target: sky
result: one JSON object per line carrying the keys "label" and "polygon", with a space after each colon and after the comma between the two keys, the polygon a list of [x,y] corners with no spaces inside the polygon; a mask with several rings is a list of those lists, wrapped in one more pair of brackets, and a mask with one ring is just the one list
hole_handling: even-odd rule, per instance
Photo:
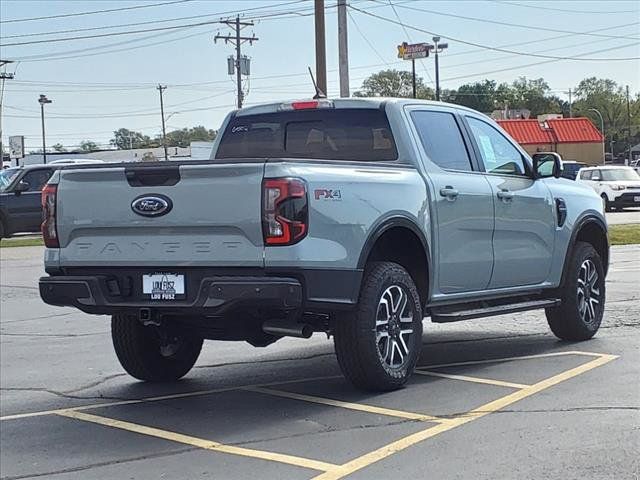
{"label": "sky", "polygon": [[[243,35],[259,37],[255,43],[243,45],[243,53],[251,58],[251,74],[244,83],[246,104],[310,97],[315,94],[306,67],[315,69],[313,0],[148,0],[114,1],[90,0],[58,1],[2,0],[0,4],[0,59],[16,61],[6,67],[16,78],[5,82],[2,112],[2,136],[6,145],[9,135],[24,135],[27,150],[41,149],[41,135],[39,95],[44,93],[53,103],[46,105],[47,147],[60,143],[71,149],[88,139],[107,149],[114,130],[124,127],[153,137],[161,133],[158,84],[166,85],[164,99],[167,130],[203,125],[216,130],[236,102],[235,77],[228,76],[226,58],[234,53],[233,45],[214,41],[214,35],[231,33],[231,29],[217,21],[239,15],[255,24],[244,29]],[[348,36],[351,91],[357,90],[368,75],[387,68],[411,70],[411,63],[397,58],[396,44],[430,42],[434,33],[450,46],[440,57],[441,89],[455,88],[464,83],[488,79],[508,83],[522,76],[545,79],[555,94],[563,98],[586,76],[609,78],[640,93],[640,1],[626,1],[418,0],[349,0]],[[336,0],[325,0],[328,96],[339,95]],[[417,74],[433,88],[434,62],[432,57],[416,63]],[[83,13],[115,9],[119,11],[88,14]]]}

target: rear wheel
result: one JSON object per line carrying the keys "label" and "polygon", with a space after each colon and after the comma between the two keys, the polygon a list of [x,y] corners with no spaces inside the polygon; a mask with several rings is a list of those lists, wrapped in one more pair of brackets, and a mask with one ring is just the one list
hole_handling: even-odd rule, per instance
{"label": "rear wheel", "polygon": [[605,303],[605,277],[601,258],[591,244],[584,242],[578,242],[573,251],[561,296],[562,304],[558,307],[546,309],[546,316],[552,332],[560,339],[574,341],[586,340],[592,338],[598,330],[602,321]]}
{"label": "rear wheel", "polygon": [[0,222],[0,238],[6,238],[8,237],[8,233],[4,223],[1,219]]}
{"label": "rear wheel", "polygon": [[178,380],[190,371],[199,356],[203,342],[202,338],[179,334],[170,333],[158,327],[150,326],[143,326],[135,317],[123,315],[113,315],[112,320],[112,339],[116,354],[123,368],[132,376],[138,379],[151,382],[165,382]]}
{"label": "rear wheel", "polygon": [[419,296],[413,280],[404,268],[397,264],[389,262],[376,262],[366,270],[357,307],[354,312],[337,319],[334,330],[334,341],[338,362],[345,377],[358,388],[376,391],[386,391],[399,388],[405,384],[413,371],[420,353],[422,342],[422,313]]}

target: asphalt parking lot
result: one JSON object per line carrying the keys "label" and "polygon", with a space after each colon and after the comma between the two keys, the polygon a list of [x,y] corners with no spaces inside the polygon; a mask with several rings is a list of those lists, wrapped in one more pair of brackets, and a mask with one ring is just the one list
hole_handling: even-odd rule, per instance
{"label": "asphalt parking lot", "polygon": [[123,374],[112,350],[108,318],[85,315],[70,309],[49,307],[40,301],[35,282],[41,271],[41,247],[1,249],[0,358],[0,477],[4,480],[24,478],[79,479],[138,479],[179,478],[254,479],[423,478],[460,479],[640,479],[640,292],[640,246],[612,247],[612,262],[607,285],[607,308],[603,327],[593,341],[563,344],[549,333],[542,313],[535,312],[447,325],[426,323],[418,372],[404,390],[383,394],[363,394],[352,389],[340,376],[331,343],[318,334],[308,341],[288,339],[259,350],[242,343],[207,343],[195,369],[181,382],[162,386],[140,383]]}

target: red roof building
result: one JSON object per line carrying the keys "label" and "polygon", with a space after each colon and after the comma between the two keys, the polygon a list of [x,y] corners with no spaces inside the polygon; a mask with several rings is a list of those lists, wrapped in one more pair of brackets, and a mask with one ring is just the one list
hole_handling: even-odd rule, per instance
{"label": "red roof building", "polygon": [[604,163],[604,137],[591,121],[585,117],[569,118],[549,119],[542,123],[532,119],[521,120],[517,119],[503,120],[497,120],[499,125],[530,154],[542,151],[555,151],[561,155],[564,160],[578,161],[594,165]]}

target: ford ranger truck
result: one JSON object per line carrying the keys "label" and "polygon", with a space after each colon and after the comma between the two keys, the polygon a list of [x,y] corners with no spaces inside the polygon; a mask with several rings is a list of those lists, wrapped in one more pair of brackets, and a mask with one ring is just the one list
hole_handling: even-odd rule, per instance
{"label": "ford ranger truck", "polygon": [[601,324],[605,302],[605,276],[610,256],[602,201],[589,187],[561,178],[562,162],[556,153],[536,154],[533,159],[491,119],[470,109],[438,102],[380,98],[372,99],[321,99],[251,106],[230,113],[224,121],[209,160],[66,166],[55,172],[43,192],[46,276],[39,280],[40,297],[50,305],[73,306],[89,314],[110,315],[114,348],[125,371],[144,381],[173,381],[185,375],[197,360],[204,340],[245,341],[262,348],[285,336],[306,337],[320,331],[333,336],[338,362],[346,378],[361,389],[384,391],[401,387],[412,373],[422,348],[423,318],[448,322],[544,308],[551,331],[559,338],[572,341],[592,338]]}

